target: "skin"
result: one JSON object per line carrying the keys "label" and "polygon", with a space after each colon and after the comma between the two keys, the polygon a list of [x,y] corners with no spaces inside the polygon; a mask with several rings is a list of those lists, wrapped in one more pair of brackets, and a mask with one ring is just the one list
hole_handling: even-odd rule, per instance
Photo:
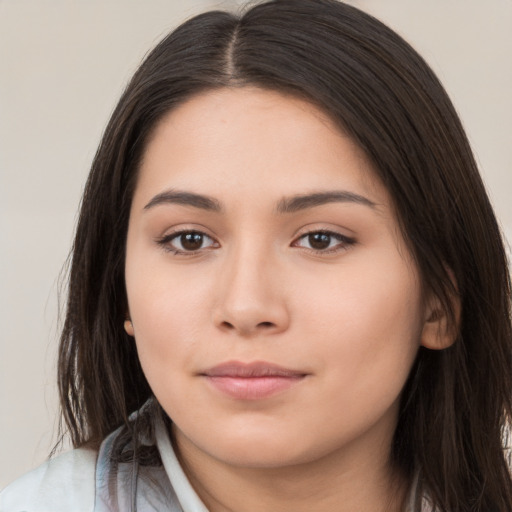
{"label": "skin", "polygon": [[[192,483],[210,511],[367,511],[400,510],[407,490],[407,479],[395,474],[389,463],[390,447],[397,419],[400,394],[420,345],[443,349],[450,341],[442,335],[434,302],[425,298],[415,265],[400,233],[390,197],[360,149],[320,111],[304,101],[274,92],[247,87],[214,91],[196,96],[167,115],[157,126],[146,148],[131,208],[127,242],[126,283],[131,323],[126,325],[129,334],[134,335],[143,370],[159,402],[174,422],[173,438],[181,462]],[[305,374],[287,389],[259,400],[236,399],[217,390],[201,372],[233,359],[240,362],[267,361]],[[367,199],[329,201],[282,213],[283,200],[310,193],[342,191]],[[186,199],[161,195],[172,190],[211,197],[219,211],[209,210]],[[201,232],[198,250],[188,252],[177,232]],[[333,232],[324,239],[328,247],[315,250],[307,233]]]}

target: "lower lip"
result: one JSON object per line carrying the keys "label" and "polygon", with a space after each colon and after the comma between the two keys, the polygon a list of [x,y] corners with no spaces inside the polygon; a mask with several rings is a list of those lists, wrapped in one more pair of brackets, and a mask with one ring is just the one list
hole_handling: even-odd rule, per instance
{"label": "lower lip", "polygon": [[271,397],[290,388],[302,380],[305,376],[275,376],[253,377],[241,378],[243,377],[217,376],[207,376],[208,382],[216,389],[233,398],[241,400],[259,400]]}

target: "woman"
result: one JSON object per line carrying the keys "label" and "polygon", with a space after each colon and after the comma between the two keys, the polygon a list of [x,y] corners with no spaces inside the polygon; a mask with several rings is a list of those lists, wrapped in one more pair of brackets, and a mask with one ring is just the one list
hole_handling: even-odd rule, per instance
{"label": "woman", "polygon": [[216,11],[191,19],[162,41],[139,68],[112,115],[89,175],[73,250],[67,316],[61,340],[59,379],[64,418],[76,450],[59,457],[13,484],[2,496],[2,510],[119,510],[248,511],[257,510],[508,511],[512,505],[512,489],[501,441],[511,410],[511,361],[510,282],[500,233],[461,125],[445,92],[426,64],[398,35],[358,9],[328,0],[278,0],[256,5],[240,17]]}

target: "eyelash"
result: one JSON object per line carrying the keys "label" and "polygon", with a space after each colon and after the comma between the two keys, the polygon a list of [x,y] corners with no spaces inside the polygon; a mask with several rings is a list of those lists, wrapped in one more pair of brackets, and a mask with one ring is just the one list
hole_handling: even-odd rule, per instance
{"label": "eyelash", "polygon": [[333,239],[339,242],[333,247],[329,247],[325,249],[316,249],[312,247],[302,247],[305,249],[315,254],[325,255],[326,254],[332,254],[347,250],[350,246],[355,244],[356,242],[355,238],[348,237],[339,233],[327,230],[314,230],[306,233],[297,238],[292,245],[295,246],[300,240],[305,240],[314,235],[322,235],[330,238],[329,246]]}
{"label": "eyelash", "polygon": [[[189,229],[174,232],[166,235],[155,241],[167,252],[177,255],[192,256],[197,254],[203,250],[213,248],[218,248],[219,244],[211,237],[205,233],[197,230]],[[346,236],[339,233],[327,230],[314,230],[301,235],[292,242],[292,247],[301,247],[306,250],[315,254],[321,255],[337,253],[347,249],[356,243],[355,239]],[[205,238],[212,241],[211,245],[205,248],[202,247],[196,250],[189,250],[179,249],[172,246],[173,240],[178,239],[184,235],[198,235],[202,237],[203,242]],[[302,240],[306,240],[313,235],[322,235],[330,238],[329,246],[333,239],[340,242],[333,247],[328,247],[324,249],[316,249],[312,247],[303,247],[297,244]]]}
{"label": "eyelash", "polygon": [[188,250],[178,249],[172,246],[172,241],[181,237],[184,235],[199,235],[204,238],[210,239],[213,242],[212,247],[215,246],[215,248],[219,246],[218,242],[215,242],[210,236],[203,232],[197,230],[191,229],[187,229],[174,232],[164,236],[156,240],[159,245],[166,251],[171,253],[175,255],[184,255],[189,256],[197,254],[205,248],[201,248],[196,250]]}

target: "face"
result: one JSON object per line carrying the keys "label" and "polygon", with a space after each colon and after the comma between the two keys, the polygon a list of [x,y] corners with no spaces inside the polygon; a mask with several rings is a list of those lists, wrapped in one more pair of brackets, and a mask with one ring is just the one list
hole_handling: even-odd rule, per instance
{"label": "face", "polygon": [[325,457],[353,453],[375,453],[376,447],[389,447],[396,423],[399,397],[423,337],[426,314],[417,272],[400,233],[390,199],[360,149],[314,106],[294,98],[254,87],[207,92],[178,107],[160,122],[146,148],[131,208],[127,242],[126,279],[130,318],[142,367],[153,392],[174,423],[176,440],[206,457],[245,467],[269,467],[310,462]]}

